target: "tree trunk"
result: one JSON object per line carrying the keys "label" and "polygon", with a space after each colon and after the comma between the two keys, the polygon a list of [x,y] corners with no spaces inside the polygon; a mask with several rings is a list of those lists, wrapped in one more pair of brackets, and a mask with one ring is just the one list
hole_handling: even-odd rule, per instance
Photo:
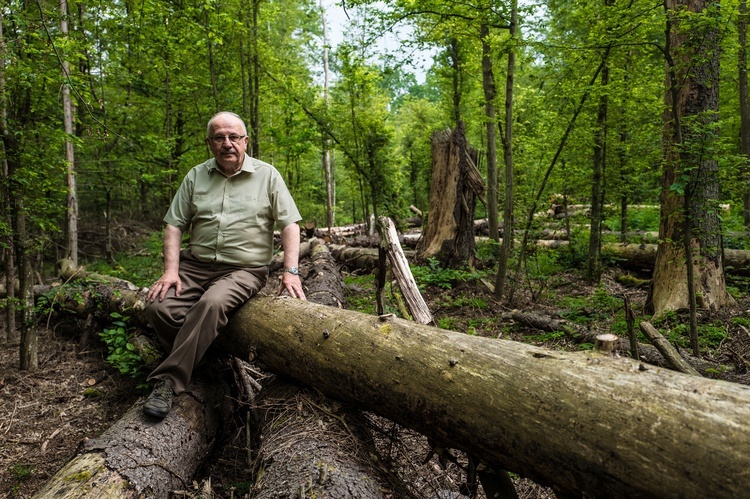
{"label": "tree trunk", "polygon": [[[321,130],[322,148],[321,157],[325,180],[326,188],[326,224],[329,235],[335,223],[334,215],[335,199],[335,177],[333,173],[331,141],[326,132]],[[329,80],[329,59],[327,26],[325,11],[322,0],[319,4],[321,11],[323,42],[323,58],[324,98],[326,117],[330,111]]]}
{"label": "tree trunk", "polygon": [[[719,79],[718,20],[713,18],[711,6],[719,6],[715,0],[702,0],[695,2],[668,0],[666,4],[668,21],[668,85],[665,98],[669,112],[665,113],[664,124],[665,159],[662,179],[660,241],[655,267],[651,301],[656,315],[690,306],[685,247],[689,245],[695,285],[694,291],[699,300],[698,306],[703,309],[716,310],[736,303],[727,291],[722,264],[721,240],[718,198],[718,162],[715,155],[704,152],[714,150],[717,139],[715,125],[717,119]],[[688,30],[679,23],[677,11],[683,8],[705,17],[705,22]],[[685,195],[689,193],[690,197],[685,207]],[[688,245],[682,244],[687,235]],[[691,229],[687,230],[686,221]]]}
{"label": "tree trunk", "polygon": [[513,147],[513,105],[515,66],[515,49],[517,26],[518,0],[511,0],[510,44],[508,53],[505,100],[505,124],[503,145],[505,169],[505,194],[503,218],[503,237],[505,241],[501,247],[498,263],[498,271],[495,281],[495,298],[500,301],[503,295],[507,276],[508,262],[512,247],[510,234],[514,234],[515,220],[513,215],[514,203]]}
{"label": "tree trunk", "polygon": [[386,217],[380,217],[377,225],[381,240],[380,253],[385,252],[391,265],[392,272],[399,286],[407,304],[409,314],[415,322],[422,324],[433,324],[433,317],[418,289],[407,260],[399,243],[395,227],[392,221]]}
{"label": "tree trunk", "polygon": [[[78,230],[77,226],[78,214],[78,203],[75,168],[74,147],[72,140],[73,134],[73,107],[70,95],[70,74],[68,61],[65,57],[62,61],[62,74],[63,78],[62,93],[64,121],[64,130],[66,135],[65,144],[65,159],[67,166],[67,182],[68,186],[67,201],[67,210],[66,214],[68,242],[67,247],[67,256],[76,266],[78,262]],[[60,30],[64,37],[68,38],[68,17],[67,0],[60,0],[59,6],[60,10]]]}
{"label": "tree trunk", "polygon": [[[13,198],[10,184],[8,154],[9,150],[7,143],[12,140],[8,128],[7,118],[8,102],[5,83],[5,63],[6,45],[2,27],[3,21],[3,12],[0,8],[0,152],[2,163],[2,191],[0,197],[3,201],[3,206],[0,215],[7,227],[12,227],[12,212],[11,207]],[[14,239],[12,231],[8,230],[3,236],[4,246],[2,253],[5,272],[5,281],[7,292],[4,309],[6,315],[5,328],[0,335],[0,343],[3,343],[14,337],[16,328],[15,299],[15,290],[14,283],[16,278],[14,258]]]}
{"label": "tree trunk", "polygon": [[739,4],[738,29],[739,44],[738,49],[738,62],[739,76],[738,85],[739,89],[740,123],[740,152],[743,156],[744,161],[743,174],[743,218],[745,227],[750,228],[750,98],[748,94],[747,55],[747,27],[748,23],[747,0],[741,0]]}
{"label": "tree trunk", "polygon": [[601,73],[601,80],[602,94],[599,99],[597,119],[597,127],[595,132],[593,154],[593,172],[591,202],[591,219],[586,277],[589,282],[599,282],[601,270],[600,256],[601,246],[601,231],[604,190],[603,182],[606,157],[607,123],[608,100],[607,96],[609,81],[609,65],[607,60],[610,50],[608,47],[604,56],[604,63]]}
{"label": "tree trunk", "polygon": [[521,474],[564,493],[605,497],[733,497],[744,494],[750,483],[744,471],[750,464],[750,430],[745,423],[750,414],[750,390],[745,386],[692,377],[646,366],[626,359],[603,358],[592,354],[557,352],[510,341],[474,337],[392,318],[385,319],[294,300],[260,297],[247,303],[230,323],[225,340],[231,342],[238,356],[252,354],[272,371],[291,376],[328,395],[376,413],[418,431],[449,448],[462,449],[486,463]]}
{"label": "tree trunk", "polygon": [[444,267],[454,268],[473,263],[475,245],[473,223],[477,196],[483,196],[484,188],[482,178],[470,156],[469,150],[464,131],[463,123],[459,122],[455,130],[439,132],[432,135],[433,164],[429,215],[421,244],[417,248],[418,259],[424,261],[431,258],[437,258]]}
{"label": "tree trunk", "polygon": [[376,455],[362,413],[355,409],[327,399],[319,393],[308,390],[296,385],[276,379],[264,386],[257,404],[260,415],[260,453],[263,471],[253,490],[252,497],[259,499],[268,499],[286,497],[367,498],[385,498],[379,483],[373,479],[371,456]]}
{"label": "tree trunk", "polygon": [[175,398],[172,410],[164,420],[158,422],[142,414],[141,403],[136,404],[100,437],[86,441],[83,445],[83,451],[70,461],[35,495],[35,499],[57,498],[101,499],[152,497],[156,498],[169,497],[172,491],[190,489],[193,476],[201,463],[201,458],[209,454],[219,433],[231,415],[228,386],[215,381],[195,380],[185,394]]}
{"label": "tree trunk", "polygon": [[496,90],[492,66],[491,49],[488,39],[490,33],[488,25],[484,22],[481,26],[482,60],[483,90],[484,90],[487,146],[487,214],[489,225],[489,237],[495,241],[499,239],[498,221],[497,160],[497,155],[495,113],[495,98]]}

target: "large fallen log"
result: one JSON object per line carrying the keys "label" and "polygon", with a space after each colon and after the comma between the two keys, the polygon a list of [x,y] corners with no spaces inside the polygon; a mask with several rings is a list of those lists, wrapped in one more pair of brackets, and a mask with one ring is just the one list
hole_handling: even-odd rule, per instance
{"label": "large fallen log", "polygon": [[[92,440],[39,491],[36,497],[91,498],[167,497],[176,490],[189,488],[195,471],[201,466],[236,408],[230,401],[230,388],[222,377],[203,377],[192,383],[185,394],[175,398],[175,407],[163,422],[156,423],[141,414],[142,399],[100,438]],[[274,384],[275,396],[261,396],[265,424],[253,429],[254,433],[261,432],[264,438],[257,459],[263,480],[255,485],[255,497],[274,497],[316,494],[320,497],[347,497],[346,491],[356,491],[356,497],[383,497],[378,484],[385,482],[382,472],[367,459],[371,442],[360,432],[352,432],[356,419],[363,417],[352,407],[340,409],[340,414],[316,408],[312,403],[305,405],[306,420],[298,417],[291,421],[275,420],[268,415],[296,410],[298,400],[294,395],[300,390],[277,379]],[[59,307],[85,317],[95,310],[107,317],[111,312],[142,310],[145,290],[139,290],[129,282],[93,274],[64,265],[60,268],[67,281],[75,276],[85,279],[86,287],[61,287],[55,299]],[[308,242],[302,252],[309,257],[302,269],[308,298],[315,303],[342,307],[343,282],[325,245],[318,239]],[[274,295],[278,287],[278,279],[270,279],[266,291]],[[319,404],[332,406],[318,393]],[[274,447],[270,443],[284,441],[284,446]],[[239,387],[239,391],[252,391],[252,387]],[[348,416],[349,426],[343,422],[343,415]],[[135,318],[142,321],[141,313],[136,313]],[[291,393],[285,399],[278,393]],[[304,455],[297,455],[304,448]]]}
{"label": "large fallen log", "polygon": [[391,318],[380,318],[292,300],[261,297],[246,304],[230,324],[227,336],[239,354],[251,355],[272,371],[287,374],[331,396],[374,412],[424,434],[447,447],[463,450],[491,465],[513,471],[566,494],[602,497],[739,497],[750,487],[750,427],[750,387],[689,376],[631,361],[581,353],[556,352],[516,342],[475,337]]}
{"label": "large fallen log", "polygon": [[226,416],[230,413],[227,385],[210,384],[200,381],[191,384],[185,395],[176,398],[173,410],[162,423],[143,417],[140,403],[135,405],[100,437],[85,442],[77,455],[72,459],[37,492],[35,499],[52,498],[107,499],[151,497],[155,498],[168,497],[172,491],[190,488],[193,475],[202,462],[194,456],[206,456],[210,451],[220,428],[224,425]]}

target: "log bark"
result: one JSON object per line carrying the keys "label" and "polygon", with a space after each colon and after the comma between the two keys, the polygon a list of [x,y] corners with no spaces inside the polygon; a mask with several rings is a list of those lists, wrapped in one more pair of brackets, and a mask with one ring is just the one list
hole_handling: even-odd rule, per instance
{"label": "log bark", "polygon": [[491,465],[513,471],[566,494],[607,497],[734,497],[744,494],[750,484],[750,477],[744,472],[750,465],[750,430],[745,423],[750,415],[750,387],[683,375],[631,361],[578,353],[557,352],[510,341],[488,339],[456,333],[392,318],[388,320],[293,300],[261,297],[246,304],[230,324],[227,337],[243,354],[252,354],[271,370],[291,376],[330,396],[374,412],[420,432],[450,448],[461,449]]}
{"label": "log bark", "polygon": [[430,209],[425,229],[417,250],[419,260],[437,258],[444,267],[457,267],[473,261],[475,244],[474,237],[474,215],[477,198],[481,198],[485,192],[482,178],[471,158],[463,123],[459,121],[455,129],[435,133],[432,137],[433,163],[429,205]]}
{"label": "log bark", "polygon": [[675,370],[691,375],[700,376],[697,370],[684,360],[673,346],[669,342],[654,326],[647,322],[641,322],[639,326],[641,330]]}
{"label": "log bark", "polygon": [[260,471],[252,495],[256,499],[268,499],[285,497],[368,498],[384,498],[379,481],[374,479],[371,457],[375,452],[362,413],[357,409],[333,402],[322,395],[277,378],[264,386],[257,407],[260,414]]}
{"label": "log bark", "polygon": [[80,453],[65,465],[34,497],[38,499],[84,498],[88,499],[149,498],[169,497],[172,491],[190,488],[193,475],[201,463],[200,457],[209,455],[219,432],[232,410],[228,403],[229,387],[213,381],[209,384],[199,380],[191,385],[186,393],[175,398],[173,409],[164,421],[158,422],[144,416],[141,410],[142,401],[136,404],[119,420],[100,437],[84,442]]}
{"label": "log bark", "polygon": [[381,241],[381,251],[386,251],[392,271],[404,297],[410,313],[416,323],[427,324],[433,323],[433,317],[418,289],[403,251],[399,243],[395,227],[390,219],[386,217],[380,217],[378,221],[378,229]]}

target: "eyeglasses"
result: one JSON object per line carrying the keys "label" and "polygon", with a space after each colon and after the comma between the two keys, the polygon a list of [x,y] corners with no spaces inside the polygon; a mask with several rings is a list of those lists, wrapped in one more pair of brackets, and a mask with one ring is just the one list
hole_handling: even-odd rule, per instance
{"label": "eyeglasses", "polygon": [[236,144],[240,140],[246,137],[246,135],[232,134],[228,136],[220,135],[216,135],[208,138],[218,145],[223,144],[226,139],[229,139],[231,143]]}

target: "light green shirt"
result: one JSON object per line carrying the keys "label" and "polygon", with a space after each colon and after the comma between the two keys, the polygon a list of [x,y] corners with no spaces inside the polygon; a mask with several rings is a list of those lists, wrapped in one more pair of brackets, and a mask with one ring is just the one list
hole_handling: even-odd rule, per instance
{"label": "light green shirt", "polygon": [[180,229],[183,233],[190,230],[189,248],[193,256],[202,261],[222,263],[251,267],[269,265],[273,254],[273,232],[275,223],[282,229],[292,223],[300,221],[301,217],[289,191],[278,171],[271,165],[246,155],[241,170],[231,177],[226,177],[213,159],[194,167],[187,173],[164,218],[165,222]]}

